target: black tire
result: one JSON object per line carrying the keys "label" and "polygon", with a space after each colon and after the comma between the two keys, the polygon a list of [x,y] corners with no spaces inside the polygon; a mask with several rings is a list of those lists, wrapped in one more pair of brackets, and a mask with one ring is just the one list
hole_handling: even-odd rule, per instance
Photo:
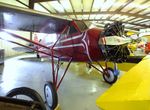
{"label": "black tire", "polygon": [[103,73],[103,78],[105,81],[106,82],[110,84],[112,84],[116,82],[118,78],[118,76],[114,74],[114,70],[113,69],[108,67],[108,69],[107,67],[104,71],[108,73],[106,74],[107,73]]}
{"label": "black tire", "polygon": [[[56,90],[52,82],[47,82],[44,87],[44,93],[46,101],[47,104],[49,108],[53,110],[54,109],[55,109],[58,103],[58,98]],[[49,91],[50,93],[51,94],[48,93]],[[51,99],[48,99],[49,98]]]}
{"label": "black tire", "polygon": [[23,95],[27,96],[33,100],[34,101],[35,101],[39,102],[42,110],[46,110],[45,104],[42,98],[37,91],[34,90],[27,87],[18,87],[20,88],[15,88],[9,91],[6,95],[8,97],[13,97],[19,95]]}

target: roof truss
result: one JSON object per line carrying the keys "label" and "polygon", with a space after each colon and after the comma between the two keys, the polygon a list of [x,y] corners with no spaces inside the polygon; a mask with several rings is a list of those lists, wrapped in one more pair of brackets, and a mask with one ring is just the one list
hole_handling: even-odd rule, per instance
{"label": "roof truss", "polygon": [[[121,15],[116,19],[120,21],[122,21],[125,25],[125,23],[134,25],[130,28],[134,28],[135,26],[135,25],[140,28],[150,28],[150,23],[148,19],[150,19],[150,9],[148,12],[148,10],[150,7],[150,1],[148,0],[141,0],[139,3],[139,0],[101,0],[102,2],[103,3],[99,4],[99,0],[91,0],[89,7],[89,11],[84,11],[84,5],[87,5],[84,0],[74,1],[76,0],[62,0],[60,3],[60,0],[29,0],[29,5],[24,4],[22,1],[23,0],[15,0],[27,7],[34,9],[34,4],[37,3],[47,11],[51,14],[56,15],[62,16],[73,19],[89,21],[96,21],[100,20],[110,21],[115,21],[113,18],[117,15]],[[64,12],[60,12],[59,10],[55,9],[54,6],[50,7],[48,7],[42,4],[42,2],[46,2],[50,3],[52,2],[56,2],[62,6],[64,10]],[[68,12],[68,8],[67,10],[61,3],[64,1],[69,1],[72,12]],[[77,11],[79,10],[75,7],[76,2],[80,2],[81,6],[81,11]],[[107,10],[102,10],[102,8],[106,3],[111,4],[110,7],[109,6]],[[96,12],[94,3],[96,2],[97,8]],[[52,11],[48,8],[52,8],[56,11]],[[118,3],[119,4],[120,2],[120,5],[116,6],[114,5]],[[128,7],[130,8],[127,12],[126,9]],[[135,10],[138,10],[134,13],[131,12]],[[90,17],[94,15],[95,15],[95,17],[92,18]],[[101,17],[101,18],[97,18],[96,16],[97,16]],[[100,16],[106,16],[105,18],[102,17]],[[83,16],[87,16],[86,18]],[[124,18],[122,17],[123,15],[124,17]],[[113,8],[113,12],[112,10]],[[110,15],[108,16],[106,15]]]}

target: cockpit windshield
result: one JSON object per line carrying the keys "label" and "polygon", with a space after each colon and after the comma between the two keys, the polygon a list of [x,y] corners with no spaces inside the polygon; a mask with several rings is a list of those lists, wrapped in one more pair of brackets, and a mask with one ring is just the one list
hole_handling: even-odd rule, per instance
{"label": "cockpit windshield", "polygon": [[75,21],[78,27],[81,31],[84,31],[88,29],[87,25],[82,21]]}
{"label": "cockpit windshield", "polygon": [[[73,22],[73,25],[71,22],[71,25],[65,29],[66,30],[62,33],[61,34],[62,37],[67,37],[68,35],[72,35],[76,33],[82,32],[88,29],[87,25],[82,21],[72,21],[75,22],[76,25],[75,26]],[[76,27],[77,25],[77,29]],[[79,30],[78,31],[78,29],[79,29]]]}

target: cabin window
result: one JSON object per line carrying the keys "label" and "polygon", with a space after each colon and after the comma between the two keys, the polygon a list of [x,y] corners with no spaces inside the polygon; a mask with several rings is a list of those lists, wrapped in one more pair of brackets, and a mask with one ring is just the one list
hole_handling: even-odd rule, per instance
{"label": "cabin window", "polygon": [[69,29],[69,34],[77,33],[78,32],[75,27],[71,25]]}
{"label": "cabin window", "polygon": [[89,28],[87,26],[83,21],[75,21],[77,25],[81,31],[84,31]]}

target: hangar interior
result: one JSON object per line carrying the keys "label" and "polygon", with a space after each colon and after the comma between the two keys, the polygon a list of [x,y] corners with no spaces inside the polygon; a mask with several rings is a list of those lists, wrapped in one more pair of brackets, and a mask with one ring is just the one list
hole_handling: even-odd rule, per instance
{"label": "hangar interior", "polygon": [[[144,57],[149,54],[150,50],[150,0],[10,0],[12,1],[4,0],[0,0],[0,4],[14,5],[23,9],[31,9],[46,14],[50,16],[54,16],[68,20],[79,20],[83,21],[90,29],[92,28],[105,29],[105,26],[112,23],[116,21],[122,22],[125,28],[125,32],[127,36],[133,39],[132,43],[128,44],[128,48],[130,51],[130,56]],[[47,58],[37,58],[37,55],[34,51],[30,52],[24,48],[15,44],[2,40],[0,40],[1,58],[0,60],[2,64],[0,67],[0,95],[5,96],[7,92],[14,88],[21,87],[29,87],[37,91],[42,97],[45,102],[43,91],[45,82],[53,79],[50,74],[52,70],[50,60]],[[59,106],[55,109],[68,110],[102,110],[96,106],[96,99],[107,90],[113,85],[111,85],[106,83],[103,79],[101,73],[93,68],[89,68],[85,62],[76,62],[71,64],[63,81],[58,91]],[[10,30],[8,31],[22,36],[28,39],[34,41],[45,38],[45,42],[57,41],[56,34],[46,34],[33,32],[29,32],[16,30]],[[137,64],[135,63],[118,63],[118,68],[121,72],[119,78],[123,75],[134,66]],[[59,71],[62,72],[66,70],[67,64],[65,61]],[[12,40],[15,38],[8,37],[8,39],[6,34],[0,33],[0,37],[5,36],[6,40]],[[19,39],[15,39],[15,41],[24,44],[31,45],[26,42]],[[114,65],[110,64],[112,67]]]}

